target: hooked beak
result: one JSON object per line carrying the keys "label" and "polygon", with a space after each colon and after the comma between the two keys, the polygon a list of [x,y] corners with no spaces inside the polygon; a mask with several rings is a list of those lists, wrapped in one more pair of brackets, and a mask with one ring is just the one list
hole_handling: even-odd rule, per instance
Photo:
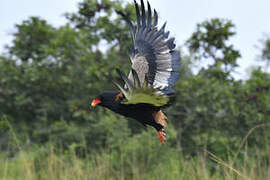
{"label": "hooked beak", "polygon": [[93,100],[91,104],[92,107],[96,107],[95,106],[101,103],[101,100],[97,98]]}

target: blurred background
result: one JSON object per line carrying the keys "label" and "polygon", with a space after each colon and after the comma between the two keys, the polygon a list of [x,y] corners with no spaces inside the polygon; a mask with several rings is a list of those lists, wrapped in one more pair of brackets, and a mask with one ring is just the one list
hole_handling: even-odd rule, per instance
{"label": "blurred background", "polygon": [[177,49],[181,55],[180,79],[174,89],[177,95],[175,104],[165,110],[170,123],[167,129],[168,140],[164,146],[160,144],[154,129],[145,128],[133,120],[124,118],[103,108],[90,109],[90,102],[96,95],[104,90],[115,90],[111,80],[118,78],[115,71],[116,66],[128,73],[130,68],[129,51],[132,47],[132,41],[128,27],[124,20],[115,13],[114,9],[123,11],[135,22],[135,10],[133,1],[113,0],[65,0],[40,2],[31,0],[19,1],[0,1],[0,162],[0,179],[63,179],[264,179],[270,176],[270,136],[269,132],[270,110],[270,29],[269,12],[270,2],[263,0],[254,2],[234,1],[194,0],[183,2],[177,0],[165,1],[160,0],[150,1],[152,7],[158,11],[160,25],[167,21],[167,28],[176,39]]}

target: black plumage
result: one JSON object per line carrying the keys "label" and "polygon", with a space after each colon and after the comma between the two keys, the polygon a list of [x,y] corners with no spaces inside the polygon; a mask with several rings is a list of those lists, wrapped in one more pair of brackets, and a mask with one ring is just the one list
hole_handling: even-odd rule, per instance
{"label": "black plumage", "polygon": [[163,126],[157,123],[154,118],[153,116],[153,112],[156,112],[160,110],[160,107],[156,107],[150,104],[143,103],[137,104],[122,104],[123,99],[121,98],[117,99],[116,101],[116,96],[120,93],[118,92],[110,91],[106,91],[97,96],[96,99],[100,99],[102,101],[99,105],[107,108],[111,110],[116,113],[123,115],[123,116],[135,119],[145,126],[147,125],[152,126],[158,131],[162,130]]}

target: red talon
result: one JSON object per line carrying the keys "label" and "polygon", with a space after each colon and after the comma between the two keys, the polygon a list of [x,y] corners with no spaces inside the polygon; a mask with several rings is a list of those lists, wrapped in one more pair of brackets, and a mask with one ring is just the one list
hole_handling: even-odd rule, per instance
{"label": "red talon", "polygon": [[165,138],[166,135],[164,131],[162,130],[158,131],[157,133],[161,143],[162,143],[163,145],[166,140],[166,136]]}

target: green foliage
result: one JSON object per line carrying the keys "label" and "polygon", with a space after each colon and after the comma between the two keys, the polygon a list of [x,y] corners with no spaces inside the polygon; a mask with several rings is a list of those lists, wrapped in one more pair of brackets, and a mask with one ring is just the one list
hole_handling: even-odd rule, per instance
{"label": "green foliage", "polygon": [[262,149],[250,152],[248,148],[244,151],[243,159],[232,160],[223,160],[210,152],[199,154],[195,157],[184,156],[182,152],[159,144],[160,143],[154,143],[152,135],[150,132],[139,134],[140,137],[135,136],[128,139],[127,143],[123,143],[119,151],[111,151],[106,148],[104,152],[97,154],[88,152],[84,158],[79,157],[72,148],[64,151],[55,148],[51,145],[43,147],[34,148],[27,150],[21,150],[12,158],[8,158],[5,153],[0,153],[0,178],[7,180],[19,180],[22,178],[31,180],[40,179],[50,179],[54,180],[61,179],[91,179],[135,179],[171,179],[195,180],[199,179],[208,180],[243,180],[241,179],[250,180],[264,180],[270,178],[270,168],[269,163],[270,159],[269,148],[267,146]]}
{"label": "green foliage", "polygon": [[234,25],[231,21],[222,19],[215,18],[208,21],[205,21],[197,25],[196,31],[195,31],[187,42],[187,45],[190,51],[194,54],[196,59],[209,58],[215,62],[211,66],[216,68],[220,68],[223,64],[225,67],[225,73],[231,70],[238,65],[236,62],[237,58],[241,57],[240,52],[234,49],[233,45],[228,45],[228,41],[232,36],[236,34],[234,30]]}
{"label": "green foliage", "polygon": [[123,11],[129,15],[133,20],[135,16],[135,10],[132,4],[126,4],[124,7],[122,0],[113,0],[115,1],[103,0],[99,1],[95,0],[83,0],[80,4],[79,2],[78,12],[71,14],[67,13],[66,16],[75,27],[85,34],[86,39],[92,42],[94,41],[94,45],[98,48],[103,49],[107,49],[107,56],[111,62],[117,60],[121,62],[121,65],[127,65],[128,53],[131,49],[133,44],[131,39],[129,27],[120,16],[116,15],[114,9]]}
{"label": "green foliage", "polygon": [[[45,21],[37,17],[32,17],[25,21],[20,25],[16,25],[17,31],[14,35],[13,43],[8,49],[10,53],[8,57],[1,57],[0,68],[4,70],[0,72],[0,79],[1,83],[0,88],[0,116],[6,115],[9,119],[9,122],[16,133],[18,133],[21,140],[27,142],[26,146],[31,146],[36,143],[45,143],[49,141],[61,146],[68,147],[73,143],[79,143],[80,137],[85,137],[87,144],[92,147],[93,152],[107,144],[110,138],[115,137],[110,134],[106,135],[108,128],[105,131],[104,127],[121,127],[127,125],[127,121],[103,110],[96,113],[89,110],[89,101],[97,95],[101,90],[114,88],[110,82],[114,75],[113,71],[116,67],[112,60],[117,63],[118,54],[125,53],[118,61],[119,65],[130,63],[126,52],[128,52],[114,46],[108,48],[105,54],[101,52],[99,43],[105,40],[109,43],[115,43],[116,39],[121,44],[122,40],[114,36],[114,32],[126,34],[130,32],[119,16],[112,22],[108,19],[112,13],[111,8],[103,7],[109,5],[115,7],[120,6],[120,2],[114,2],[104,1],[100,8],[104,8],[108,10],[98,17],[93,17],[93,24],[89,22],[88,27],[72,27],[68,24],[58,28],[54,28]],[[97,2],[91,1],[84,1],[79,6],[79,12],[76,16],[87,19],[85,12],[81,9],[84,5],[89,11],[97,5]],[[116,131],[118,136],[125,138],[128,134],[129,129],[121,128],[125,131]],[[112,124],[107,119],[122,119]],[[127,36],[127,40],[123,41],[125,49],[127,44],[131,42]],[[2,135],[5,137],[9,134],[1,128]],[[6,146],[9,141],[1,141],[1,146]],[[71,24],[75,24],[77,21],[74,14]],[[118,30],[111,31],[114,26]]]}
{"label": "green foliage", "polygon": [[47,24],[47,22],[37,17],[30,17],[29,19],[22,22],[22,24],[17,24],[16,26],[17,32],[13,34],[14,38],[12,47],[9,47],[10,54],[14,55],[19,59],[22,61],[40,61],[47,57],[46,50],[48,47],[49,42],[54,38],[55,34],[54,35],[55,29],[51,25]]}
{"label": "green foliage", "polygon": [[[207,147],[219,151],[227,152],[228,149],[235,149],[249,129],[259,124],[266,124],[270,121],[268,114],[269,105],[268,101],[270,97],[269,90],[270,86],[269,82],[269,74],[261,72],[260,69],[253,72],[251,79],[244,83],[236,81],[221,81],[213,76],[211,79],[207,79],[200,75],[192,77],[186,80],[180,81],[177,85],[177,99],[174,106],[169,109],[168,112],[169,118],[177,129],[179,129],[179,140],[183,148],[189,152],[195,151],[199,147],[203,148]],[[263,143],[258,139],[270,138],[270,136],[264,137],[263,132],[269,130],[269,127],[265,127],[264,131],[256,132],[256,137],[250,137],[250,144],[263,146]]]}
{"label": "green foliage", "polygon": [[262,48],[262,52],[260,56],[261,60],[265,61],[267,66],[269,66],[270,64],[270,37],[267,37],[263,39],[262,42],[263,47]]}

